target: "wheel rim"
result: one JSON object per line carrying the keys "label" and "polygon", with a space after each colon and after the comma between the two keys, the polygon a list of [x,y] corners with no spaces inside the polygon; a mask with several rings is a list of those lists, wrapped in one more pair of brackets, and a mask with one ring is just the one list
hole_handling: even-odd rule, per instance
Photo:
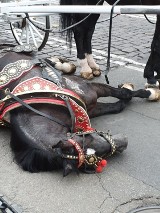
{"label": "wheel rim", "polygon": [[22,22],[10,22],[11,30],[15,39],[18,44],[22,45],[27,43],[28,44],[32,44],[38,48],[38,50],[41,50],[45,45],[48,39],[49,35],[49,30],[46,30],[44,31],[40,29],[50,29],[50,23],[48,15],[47,17],[36,17],[36,19],[32,17],[23,19]]}

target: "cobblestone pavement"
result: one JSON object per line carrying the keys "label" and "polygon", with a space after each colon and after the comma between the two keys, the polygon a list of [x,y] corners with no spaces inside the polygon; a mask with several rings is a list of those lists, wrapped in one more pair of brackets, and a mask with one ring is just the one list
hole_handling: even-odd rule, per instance
{"label": "cobblestone pavement", "polygon": [[[81,174],[77,176],[74,174],[62,179],[61,172],[50,172],[31,174],[23,171],[15,164],[9,145],[10,133],[8,129],[1,129],[0,146],[0,166],[1,170],[0,177],[0,197],[6,196],[10,201],[10,203],[16,203],[23,212],[30,213],[40,213],[44,212],[51,213],[68,213],[72,212],[77,213],[126,213],[130,210],[141,206],[156,205],[160,205],[160,183],[159,132],[160,120],[159,103],[150,103],[145,100],[134,99],[128,107],[122,113],[115,115],[109,115],[93,119],[91,125],[99,130],[105,131],[109,129],[115,134],[121,132],[127,135],[129,140],[129,145],[127,150],[123,154],[112,157],[108,159],[108,167],[103,173],[91,175]],[[150,52],[150,48],[155,26],[147,22],[142,15],[138,16],[120,15],[113,20],[112,44],[111,53],[111,69],[109,76],[111,85],[116,86],[120,83],[129,81],[135,84],[136,88],[143,88],[145,81],[143,78],[143,70]],[[93,40],[93,53],[103,72],[106,70],[106,63],[108,39],[108,22],[103,22],[97,24]],[[56,34],[50,34],[49,41],[43,50],[38,53],[38,57],[55,56],[59,56],[67,58],[76,64],[76,51],[74,45],[70,55],[64,39]],[[15,43],[9,25],[2,22],[0,24],[0,31],[1,39],[11,43]],[[56,31],[58,28],[58,16],[54,15],[51,22]],[[104,73],[95,81],[104,82]],[[101,15],[99,22],[104,20],[109,17],[105,15]],[[151,20],[155,21],[155,16],[149,16]],[[110,98],[109,101],[114,101]]]}

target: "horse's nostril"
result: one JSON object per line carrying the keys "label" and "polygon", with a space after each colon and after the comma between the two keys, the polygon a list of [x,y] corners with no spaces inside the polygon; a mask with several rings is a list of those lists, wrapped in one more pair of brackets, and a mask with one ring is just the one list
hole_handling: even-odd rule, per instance
{"label": "horse's nostril", "polygon": [[113,139],[115,143],[116,147],[116,152],[123,152],[127,147],[128,143],[128,139],[126,135],[120,134],[116,134],[118,135],[113,135]]}

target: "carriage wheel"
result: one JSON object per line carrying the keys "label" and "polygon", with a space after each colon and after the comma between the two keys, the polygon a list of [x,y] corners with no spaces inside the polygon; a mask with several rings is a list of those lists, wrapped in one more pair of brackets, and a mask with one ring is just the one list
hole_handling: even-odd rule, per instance
{"label": "carriage wheel", "polygon": [[49,35],[50,23],[49,16],[44,16],[46,17],[26,17],[21,20],[23,21],[15,22],[11,22],[10,25],[12,33],[17,43],[21,45],[26,44],[32,44],[37,47],[39,51],[44,47],[48,40]]}

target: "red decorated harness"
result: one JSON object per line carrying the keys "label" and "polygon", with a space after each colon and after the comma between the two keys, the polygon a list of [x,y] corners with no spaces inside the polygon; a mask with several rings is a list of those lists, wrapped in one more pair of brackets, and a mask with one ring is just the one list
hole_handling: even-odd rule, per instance
{"label": "red decorated harness", "polygon": [[[60,105],[66,107],[67,107],[65,101],[60,99],[62,95],[68,96],[69,98],[70,105],[75,115],[75,121],[74,132],[81,132],[91,130],[91,127],[89,118],[87,113],[85,109],[85,105],[79,96],[75,93],[67,89],[61,88],[60,88],[54,83],[42,78],[38,77],[34,77],[24,81],[16,86],[11,93],[16,96],[23,97],[23,101],[28,104],[43,103]],[[10,101],[11,97],[5,97],[4,100],[1,100],[0,107],[0,118],[1,122],[8,122],[9,124],[8,116],[6,116],[7,113],[16,108],[21,106],[22,105],[18,102],[12,102]],[[48,95],[49,96],[45,97],[47,93]]]}

